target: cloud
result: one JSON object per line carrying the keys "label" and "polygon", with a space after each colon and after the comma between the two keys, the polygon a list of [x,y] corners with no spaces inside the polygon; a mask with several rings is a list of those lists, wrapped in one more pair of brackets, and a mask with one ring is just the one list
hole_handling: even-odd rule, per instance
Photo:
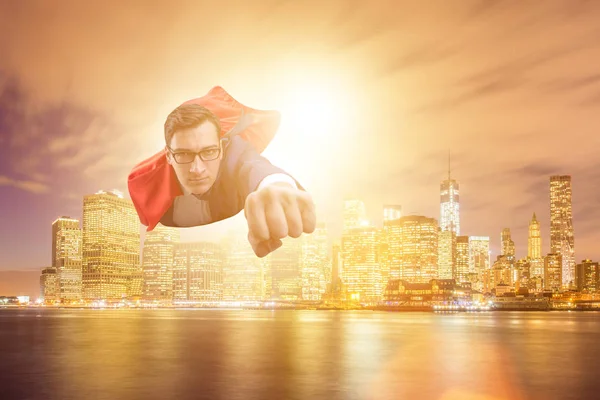
{"label": "cloud", "polygon": [[41,194],[49,192],[49,187],[44,184],[39,182],[29,181],[15,180],[5,176],[0,176],[0,186],[12,186],[36,194]]}

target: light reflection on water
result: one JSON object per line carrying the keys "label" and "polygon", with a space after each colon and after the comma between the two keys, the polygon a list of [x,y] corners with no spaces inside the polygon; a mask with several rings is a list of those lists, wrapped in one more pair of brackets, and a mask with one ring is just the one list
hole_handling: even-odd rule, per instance
{"label": "light reflection on water", "polygon": [[568,399],[593,398],[600,390],[596,368],[600,353],[597,337],[600,332],[600,313],[530,312],[463,313],[455,314],[313,311],[173,310],[0,310],[0,399],[280,399]]}

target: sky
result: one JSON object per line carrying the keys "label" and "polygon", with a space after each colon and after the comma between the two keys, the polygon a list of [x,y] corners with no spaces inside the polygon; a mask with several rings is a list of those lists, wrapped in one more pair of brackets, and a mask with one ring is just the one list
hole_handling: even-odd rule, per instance
{"label": "sky", "polygon": [[[51,224],[58,216],[82,217],[83,195],[116,188],[127,194],[126,178],[133,165],[161,149],[165,115],[184,101],[203,95],[218,84],[241,102],[255,108],[281,110],[282,126],[264,156],[299,179],[316,201],[318,220],[327,224],[332,239],[340,236],[343,199],[362,198],[373,223],[380,224],[383,204],[401,204],[404,213],[439,218],[439,184],[446,178],[450,151],[452,175],[460,183],[461,235],[491,236],[492,260],[499,254],[501,229],[510,227],[518,257],[527,256],[527,226],[534,211],[541,223],[543,251],[549,252],[549,176],[556,174],[572,175],[576,259],[600,259],[599,232],[600,57],[600,3],[592,1],[523,2],[519,1],[291,1],[273,0],[204,2],[200,1],[61,2],[0,0],[0,271],[39,269],[51,263]],[[232,229],[244,229],[242,214],[228,221],[204,227],[182,229],[182,240],[210,240]]]}

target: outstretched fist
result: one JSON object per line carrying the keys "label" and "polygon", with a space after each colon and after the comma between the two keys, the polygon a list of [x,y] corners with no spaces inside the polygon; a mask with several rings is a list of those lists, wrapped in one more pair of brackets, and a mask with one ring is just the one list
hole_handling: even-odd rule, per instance
{"label": "outstretched fist", "polygon": [[244,211],[249,230],[248,239],[256,255],[262,258],[282,246],[282,239],[288,236],[295,238],[300,237],[302,233],[311,233],[315,230],[316,222],[315,206],[311,196],[306,192],[284,182],[275,182],[267,185],[252,193],[246,198]]}

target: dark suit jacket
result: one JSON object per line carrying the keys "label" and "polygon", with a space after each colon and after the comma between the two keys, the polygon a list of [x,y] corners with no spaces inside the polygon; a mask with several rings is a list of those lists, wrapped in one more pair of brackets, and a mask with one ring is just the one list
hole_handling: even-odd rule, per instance
{"label": "dark suit jacket", "polygon": [[[251,144],[239,136],[234,136],[224,147],[224,153],[218,176],[210,190],[200,198],[204,200],[208,200],[212,218],[210,223],[215,222],[234,216],[244,209],[245,201],[248,195],[257,189],[258,185],[266,176],[277,173],[288,173],[273,165],[265,158],[260,155]],[[173,203],[159,222],[166,226],[176,226],[173,220]],[[298,182],[297,186],[302,189]]]}

